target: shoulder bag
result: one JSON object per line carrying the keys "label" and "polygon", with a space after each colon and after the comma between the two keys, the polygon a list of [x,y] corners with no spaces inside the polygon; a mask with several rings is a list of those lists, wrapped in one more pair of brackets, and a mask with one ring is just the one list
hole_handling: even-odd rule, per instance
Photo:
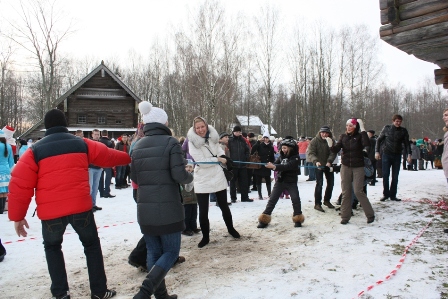
{"label": "shoulder bag", "polygon": [[[249,156],[249,162],[260,163],[261,163],[261,159],[257,151],[254,154]],[[259,164],[248,164],[247,167],[249,169],[260,169],[261,167],[261,165]]]}

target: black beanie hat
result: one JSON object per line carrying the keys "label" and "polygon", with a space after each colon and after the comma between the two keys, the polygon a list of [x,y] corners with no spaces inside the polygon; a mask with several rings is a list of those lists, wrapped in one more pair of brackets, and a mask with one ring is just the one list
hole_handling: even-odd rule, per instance
{"label": "black beanie hat", "polygon": [[331,133],[331,130],[329,126],[325,125],[321,127],[319,131],[320,132],[324,132]]}
{"label": "black beanie hat", "polygon": [[241,132],[242,131],[240,125],[239,127],[238,125],[234,127],[232,132]]}
{"label": "black beanie hat", "polygon": [[44,121],[45,129],[49,129],[56,126],[62,126],[67,127],[67,122],[64,114],[61,110],[57,109],[52,109],[45,114]]}

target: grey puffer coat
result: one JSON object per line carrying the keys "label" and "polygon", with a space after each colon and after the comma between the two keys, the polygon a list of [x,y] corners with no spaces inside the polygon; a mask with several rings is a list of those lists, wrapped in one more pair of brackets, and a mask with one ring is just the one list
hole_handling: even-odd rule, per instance
{"label": "grey puffer coat", "polygon": [[164,125],[159,123],[149,123],[144,126],[144,131],[145,137],[139,139],[133,148],[132,154],[131,171],[131,179],[138,185],[137,202],[137,213],[138,221],[142,233],[155,236],[179,232],[185,230],[184,217],[184,210],[181,200],[180,184],[184,184],[192,182],[194,176],[185,170],[185,161],[180,144],[176,138],[172,137],[170,129]]}

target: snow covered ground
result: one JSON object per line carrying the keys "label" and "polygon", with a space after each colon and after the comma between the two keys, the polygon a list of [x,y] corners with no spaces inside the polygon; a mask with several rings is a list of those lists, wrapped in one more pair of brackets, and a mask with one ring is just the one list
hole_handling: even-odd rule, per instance
{"label": "snow covered ground", "polygon": [[[197,245],[201,238],[201,234],[190,237],[182,236],[181,255],[186,256],[186,262],[176,266],[169,272],[166,279],[169,292],[178,294],[180,298],[354,298],[364,291],[360,298],[448,298],[448,234],[443,234],[443,229],[448,227],[448,211],[433,215],[435,207],[428,203],[418,202],[425,198],[437,203],[446,193],[446,181],[441,170],[430,170],[414,172],[401,170],[398,196],[409,201],[395,202],[379,202],[382,192],[382,181],[368,188],[368,195],[377,216],[374,224],[367,224],[362,209],[358,209],[348,225],[341,225],[337,211],[325,208],[326,214],[314,210],[314,182],[306,182],[306,176],[299,176],[299,185],[305,222],[302,228],[293,228],[291,202],[287,199],[281,199],[273,213],[271,224],[265,229],[257,229],[257,218],[267,204],[266,200],[244,203],[238,202],[231,207],[236,228],[242,236],[239,240],[234,239],[227,233],[218,208],[212,203],[210,209],[211,243],[200,250]],[[127,264],[127,257],[141,236],[136,221],[136,206],[132,198],[132,189],[112,190],[117,196],[111,199],[98,198],[98,205],[104,209],[95,213],[102,246],[109,288],[117,290],[117,298],[132,298],[146,275]],[[34,201],[28,212],[27,219],[30,226],[27,238],[19,238],[15,234],[12,222],[8,221],[7,215],[0,215],[0,235],[7,251],[5,259],[0,265],[0,298],[51,298],[50,281],[47,270],[42,242],[40,220],[32,216],[34,209]],[[68,226],[63,245],[72,298],[90,298],[85,258],[82,247],[75,232]],[[340,176],[336,175],[332,202],[336,202],[340,189]],[[405,247],[412,243],[404,260],[400,263]],[[397,274],[386,279],[395,268]],[[263,184],[263,195],[268,194]],[[420,231],[423,235],[415,242]]]}

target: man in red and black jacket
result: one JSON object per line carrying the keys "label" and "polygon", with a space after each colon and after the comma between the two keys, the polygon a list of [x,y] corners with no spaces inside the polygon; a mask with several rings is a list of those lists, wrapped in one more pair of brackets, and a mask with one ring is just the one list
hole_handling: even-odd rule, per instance
{"label": "man in red and black jacket", "polygon": [[26,238],[28,225],[25,218],[29,205],[34,194],[37,207],[37,214],[42,223],[43,240],[47,263],[52,283],[50,289],[54,298],[70,298],[64,259],[61,247],[66,226],[70,223],[78,235],[84,247],[87,262],[91,292],[91,298],[111,298],[117,293],[112,290],[108,290],[100,242],[92,209],[92,201],[90,193],[88,166],[92,164],[102,167],[108,167],[130,163],[129,154],[108,148],[102,143],[74,136],[68,132],[64,113],[57,109],[51,109],[45,116],[44,122],[46,130],[45,137],[33,145],[24,153],[12,172],[9,187],[9,219],[15,222],[15,229],[18,235]]}

